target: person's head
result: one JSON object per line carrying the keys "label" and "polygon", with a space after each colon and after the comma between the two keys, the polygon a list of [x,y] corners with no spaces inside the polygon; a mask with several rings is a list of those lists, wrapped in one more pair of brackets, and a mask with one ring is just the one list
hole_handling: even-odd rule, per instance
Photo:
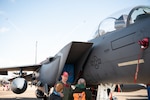
{"label": "person's head", "polygon": [[84,86],[86,86],[86,82],[84,78],[80,78],[78,81],[78,84],[84,84]]}
{"label": "person's head", "polygon": [[62,92],[63,90],[63,84],[61,83],[57,83],[54,88],[55,88],[55,91],[58,92]]}
{"label": "person's head", "polygon": [[67,72],[63,72],[62,77],[61,75],[62,79],[62,82],[67,82],[69,76]]}

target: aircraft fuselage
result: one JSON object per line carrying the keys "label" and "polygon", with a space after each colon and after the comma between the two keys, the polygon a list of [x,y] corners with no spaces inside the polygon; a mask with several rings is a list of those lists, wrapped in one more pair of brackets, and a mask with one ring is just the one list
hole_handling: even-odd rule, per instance
{"label": "aircraft fuselage", "polygon": [[150,23],[150,18],[146,18],[148,19],[144,19],[125,28],[111,32],[94,39],[89,41],[93,43],[93,47],[88,59],[85,65],[84,69],[83,76],[87,81],[87,83],[91,84],[108,83],[134,83],[135,76],[137,65],[138,59],[139,61],[139,69],[137,77],[137,83],[146,83],[146,84],[150,83],[150,77],[149,79],[150,74],[149,69],[150,71],[150,60],[149,62],[150,56],[150,48],[145,49],[141,50],[141,46],[137,42],[147,37],[150,38],[150,27],[149,29]]}

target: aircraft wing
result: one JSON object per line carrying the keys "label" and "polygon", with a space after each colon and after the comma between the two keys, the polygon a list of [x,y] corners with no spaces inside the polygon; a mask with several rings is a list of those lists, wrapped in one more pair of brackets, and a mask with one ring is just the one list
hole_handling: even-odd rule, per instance
{"label": "aircraft wing", "polygon": [[[23,78],[28,81],[32,81],[32,74],[29,74],[22,77]],[[14,80],[14,79],[18,77],[13,77],[15,78],[11,78],[7,80],[10,81],[10,82]]]}
{"label": "aircraft wing", "polygon": [[0,71],[0,75],[8,75],[7,71]]}
{"label": "aircraft wing", "polygon": [[16,70],[20,71],[18,70],[27,71],[34,71],[38,69],[40,66],[41,68],[41,64],[36,64],[32,65],[19,66],[5,67],[0,67],[0,71],[18,71]]}

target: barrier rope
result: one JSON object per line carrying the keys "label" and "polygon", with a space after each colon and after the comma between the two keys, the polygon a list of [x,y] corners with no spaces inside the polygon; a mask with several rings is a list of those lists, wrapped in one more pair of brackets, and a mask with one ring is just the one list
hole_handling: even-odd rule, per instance
{"label": "barrier rope", "polygon": [[140,47],[141,51],[138,56],[138,61],[135,74],[134,79],[134,83],[138,82],[137,81],[139,69],[140,59],[140,55],[142,55],[142,52],[146,49],[148,48],[149,44],[149,38],[145,37],[147,38],[145,38],[142,40],[138,41],[138,43],[141,47],[141,49]]}
{"label": "barrier rope", "polygon": [[[139,68],[140,62],[139,64],[140,58],[140,52],[138,56],[138,61],[135,74],[134,79],[134,83],[138,82],[137,81],[138,74],[139,70]],[[141,48],[141,55],[143,51],[143,48]]]}

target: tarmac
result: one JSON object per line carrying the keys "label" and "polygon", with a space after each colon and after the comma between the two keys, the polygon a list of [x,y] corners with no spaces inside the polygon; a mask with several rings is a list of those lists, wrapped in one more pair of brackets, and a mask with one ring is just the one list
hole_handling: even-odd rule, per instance
{"label": "tarmac", "polygon": [[20,94],[15,94],[10,90],[3,90],[2,86],[1,88],[0,86],[0,100],[43,100],[41,99],[37,99],[35,95],[36,86],[35,88],[34,86],[32,87],[28,86],[28,88],[24,93]]}
{"label": "tarmac", "polygon": [[[35,88],[34,86],[32,87],[29,86],[28,88],[24,93],[20,94],[14,94],[11,90],[7,91],[2,89],[2,87],[0,87],[0,100],[43,100],[41,99],[37,99],[35,95],[36,86]],[[114,98],[118,98],[114,100],[148,100],[147,94],[147,90],[145,89],[141,89],[143,90],[140,90],[132,92],[121,92],[119,93],[115,92],[112,94]]]}

